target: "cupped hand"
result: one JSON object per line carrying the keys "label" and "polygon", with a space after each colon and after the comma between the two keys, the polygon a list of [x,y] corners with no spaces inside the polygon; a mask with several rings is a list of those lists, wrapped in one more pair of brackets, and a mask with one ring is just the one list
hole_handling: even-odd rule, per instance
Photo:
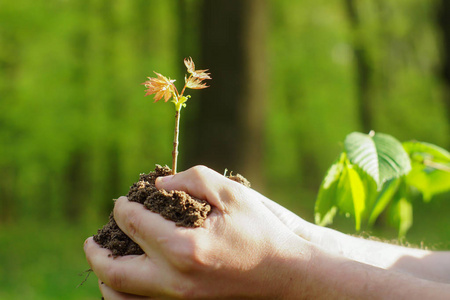
{"label": "cupped hand", "polygon": [[230,299],[259,297],[268,299],[277,298],[290,291],[291,280],[296,280],[298,284],[306,278],[308,262],[312,252],[311,245],[296,234],[267,208],[267,200],[262,195],[203,166],[198,166],[172,176],[158,178],[155,185],[160,189],[185,191],[195,197],[206,200],[214,207],[202,227],[196,228],[177,227],[174,223],[146,209],[140,204],[128,201],[126,197],[119,198],[115,203],[114,216],[118,226],[144,250],[144,255],[113,258],[108,250],[101,248],[90,238],[85,243],[86,258],[100,281],[100,289],[105,296],[114,299],[141,299],[135,297],[144,296],[154,299],[174,299],[178,298],[201,299],[205,298]]}

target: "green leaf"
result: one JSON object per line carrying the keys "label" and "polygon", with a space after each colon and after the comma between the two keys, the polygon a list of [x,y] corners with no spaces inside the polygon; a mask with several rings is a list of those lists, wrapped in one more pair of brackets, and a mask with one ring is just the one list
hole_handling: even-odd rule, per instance
{"label": "green leaf", "polygon": [[377,184],[378,189],[380,190],[384,182],[393,178],[397,178],[408,173],[411,169],[410,160],[401,143],[391,136],[386,134],[376,133],[365,134],[357,132],[353,132],[347,136],[344,143],[347,156],[351,163],[355,164],[363,170],[373,178]]}
{"label": "green leaf", "polygon": [[412,163],[412,170],[407,176],[407,183],[421,192],[425,201],[430,201],[433,196],[437,194],[446,192],[450,190],[450,153],[444,149],[432,144],[413,141],[415,142],[407,142],[403,143],[404,148],[410,155]]}
{"label": "green leaf", "polygon": [[332,223],[333,219],[336,214],[338,209],[343,212],[355,217],[355,228],[359,231],[361,227],[362,219],[365,208],[366,194],[364,185],[359,174],[355,166],[351,164],[347,159],[345,153],[342,153],[339,160],[330,167],[321,185],[315,207],[315,221],[317,225],[325,226]]}
{"label": "green leaf", "polygon": [[357,171],[356,171],[352,165],[347,165],[348,179],[349,180],[352,199],[354,209],[355,223],[355,227],[358,232],[361,227],[361,222],[363,213],[365,209],[365,204],[366,196],[363,183],[362,182]]}
{"label": "green leaf", "polygon": [[450,172],[429,167],[416,163],[412,163],[413,167],[411,172],[407,175],[406,179],[408,184],[414,187],[422,193],[424,201],[429,202],[434,195],[441,193],[448,192],[450,189]]}
{"label": "green leaf", "polygon": [[414,141],[403,142],[403,146],[407,153],[413,158],[420,160],[420,161],[426,159],[431,160],[437,163],[450,164],[450,153],[446,150],[436,145],[424,142]]}
{"label": "green leaf", "polygon": [[332,223],[335,215],[337,211],[336,200],[337,199],[336,192],[337,186],[344,167],[345,154],[343,153],[338,161],[333,164],[329,169],[320,187],[317,199],[315,205],[315,223],[321,226],[325,226]]}
{"label": "green leaf", "polygon": [[361,227],[361,223],[363,214],[365,207],[366,194],[364,188],[364,186],[358,173],[356,170],[354,165],[352,165],[346,160],[344,164],[344,167],[339,180],[336,191],[336,198],[337,206],[340,211],[353,216],[355,219],[355,228],[358,232]]}
{"label": "green leaf", "polygon": [[379,191],[376,183],[373,178],[360,168],[354,164],[355,170],[357,170],[362,182],[363,183],[366,195],[366,206],[365,213],[364,217],[368,219],[372,209],[374,208],[377,201],[377,198],[379,194]]}
{"label": "green leaf", "polygon": [[374,207],[369,217],[369,226],[373,226],[375,222],[379,215],[383,212],[394,196],[398,189],[401,179],[391,179],[383,185],[382,190],[378,194],[375,203]]}
{"label": "green leaf", "polygon": [[402,183],[399,189],[398,197],[395,198],[390,209],[390,219],[394,226],[396,226],[398,230],[398,237],[400,238],[404,237],[409,229],[413,223],[413,209],[412,205],[407,196],[406,188],[407,190],[406,183]]}
{"label": "green leaf", "polygon": [[354,207],[350,182],[348,172],[347,166],[348,162],[347,161],[344,165],[336,190],[336,203],[340,212],[347,214],[345,215],[350,215],[354,216]]}

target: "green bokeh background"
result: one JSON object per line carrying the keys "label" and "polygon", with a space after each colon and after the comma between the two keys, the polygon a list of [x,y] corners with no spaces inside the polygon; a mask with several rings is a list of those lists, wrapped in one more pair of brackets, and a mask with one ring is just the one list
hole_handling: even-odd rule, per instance
{"label": "green bokeh background", "polygon": [[[144,98],[144,88],[140,85],[154,70],[174,78],[182,79],[182,59],[179,48],[192,49],[194,61],[201,51],[198,41],[199,11],[204,1],[148,0],[49,0],[45,1],[15,0],[0,3],[0,299],[98,299],[97,282],[94,275],[80,288],[75,288],[85,277],[77,275],[88,268],[82,249],[83,241],[105,222],[112,207],[112,199],[124,194],[140,173],[150,171],[155,163],[170,164],[173,127],[173,107]],[[314,202],[321,179],[342,148],[342,141],[349,132],[363,130],[357,108],[358,94],[358,74],[355,65],[355,45],[363,45],[371,69],[370,86],[372,129],[393,135],[401,141],[415,139],[432,143],[448,149],[450,129],[445,99],[449,89],[440,74],[444,55],[450,50],[443,47],[441,30],[436,22],[437,1],[406,0],[396,1],[358,1],[360,20],[357,30],[351,26],[343,1],[305,0],[267,0],[266,61],[260,61],[269,69],[266,87],[268,100],[264,131],[264,181],[270,183],[261,188],[264,194],[312,222]],[[414,224],[407,236],[407,241],[435,249],[450,249],[450,233],[448,217],[450,196],[447,192],[425,205],[419,197],[414,201]],[[370,233],[384,239],[394,238],[396,233],[383,217]],[[347,233],[355,233],[352,221],[341,217],[332,226]],[[194,96],[184,114],[191,120],[199,120]],[[179,18],[181,2],[187,11],[187,18]],[[189,143],[189,137],[182,137],[182,143]],[[189,34],[180,40],[180,31]]]}

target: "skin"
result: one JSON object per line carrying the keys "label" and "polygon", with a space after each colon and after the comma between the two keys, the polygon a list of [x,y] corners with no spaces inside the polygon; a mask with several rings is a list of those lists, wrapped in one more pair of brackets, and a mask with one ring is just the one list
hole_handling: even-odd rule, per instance
{"label": "skin", "polygon": [[307,240],[333,254],[366,264],[384,269],[392,270],[408,274],[419,278],[450,284],[450,252],[446,251],[431,251],[404,247],[385,243],[377,241],[364,239],[346,235],[334,230],[309,223],[305,221],[285,208],[266,198],[262,201],[285,225],[298,235]]}
{"label": "skin", "polygon": [[[90,238],[86,240],[84,248],[88,262],[99,279],[99,287],[105,299],[314,299],[403,299],[433,299],[450,298],[450,257],[448,253],[436,253],[393,246],[349,237],[338,232],[321,228],[307,222],[253,190],[245,187],[203,166],[197,166],[184,172],[158,179],[156,185],[167,190],[183,190],[195,197],[207,200],[214,209],[201,228],[182,228],[145,209],[142,205],[129,201],[124,196],[115,202],[114,215],[117,223],[124,232],[140,245],[146,254],[113,258],[109,250],[101,248]],[[405,257],[412,258],[412,263],[398,263]]]}

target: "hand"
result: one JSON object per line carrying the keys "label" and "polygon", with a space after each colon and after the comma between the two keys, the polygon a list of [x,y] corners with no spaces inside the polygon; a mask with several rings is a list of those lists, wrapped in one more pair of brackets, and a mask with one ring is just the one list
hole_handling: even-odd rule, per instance
{"label": "hand", "polygon": [[450,283],[450,252],[435,252],[418,249],[404,247],[361,238],[353,237],[334,230],[309,223],[285,208],[267,198],[261,197],[262,201],[267,208],[273,213],[293,232],[304,239],[312,243],[316,249],[321,248],[323,251],[355,261],[380,268],[401,272],[420,278],[438,282]]}
{"label": "hand", "polygon": [[346,253],[345,249],[347,246],[349,236],[328,228],[319,226],[308,222],[304,220],[300,217],[277,203],[261,195],[259,198],[266,207],[287,227],[295,234],[303,239],[312,243],[316,247],[322,248],[324,251],[339,255],[345,255]]}
{"label": "hand", "polygon": [[310,244],[295,234],[276,217],[263,203],[266,199],[261,195],[205,167],[195,167],[184,172],[158,179],[156,183],[158,188],[169,190],[183,190],[195,197],[207,200],[214,208],[201,228],[190,228],[176,227],[174,223],[166,220],[159,215],[146,210],[142,205],[128,201],[126,197],[119,198],[115,203],[114,216],[119,227],[146,251],[144,255],[112,258],[109,250],[101,248],[90,238],[85,242],[85,250],[88,261],[100,281],[100,289],[104,295],[113,299],[134,299],[131,294],[163,299],[180,298],[229,298],[260,297],[274,299],[290,293],[291,284],[290,280],[295,280],[299,285],[306,280],[307,267],[312,251]]}

